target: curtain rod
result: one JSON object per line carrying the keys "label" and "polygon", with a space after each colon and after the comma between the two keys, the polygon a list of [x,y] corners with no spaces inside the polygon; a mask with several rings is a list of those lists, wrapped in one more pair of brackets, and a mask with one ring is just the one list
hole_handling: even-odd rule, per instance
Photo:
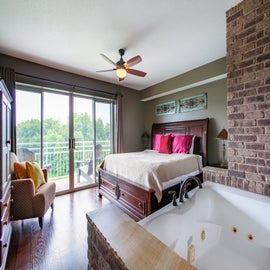
{"label": "curtain rod", "polygon": [[59,85],[71,87],[71,88],[76,89],[87,90],[101,94],[99,93],[101,93],[112,96],[117,97],[118,94],[111,93],[103,90],[98,90],[87,87],[74,85],[72,84],[61,82],[56,81],[48,79],[41,78],[36,76],[26,74],[18,72],[15,72],[15,74],[21,76],[30,78],[40,80],[46,82],[57,84]]}

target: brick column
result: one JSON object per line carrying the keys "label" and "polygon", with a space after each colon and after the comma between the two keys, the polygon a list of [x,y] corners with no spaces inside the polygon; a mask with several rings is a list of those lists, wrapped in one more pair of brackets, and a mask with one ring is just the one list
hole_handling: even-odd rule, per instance
{"label": "brick column", "polygon": [[226,12],[227,21],[227,70],[228,76],[227,83],[228,87],[227,102],[228,126],[228,158],[230,185],[264,195],[270,196],[270,0],[245,0]]}

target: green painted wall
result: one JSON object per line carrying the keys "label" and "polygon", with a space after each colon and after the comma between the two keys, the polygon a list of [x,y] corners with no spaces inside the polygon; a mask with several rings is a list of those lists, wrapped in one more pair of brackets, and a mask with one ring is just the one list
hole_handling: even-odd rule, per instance
{"label": "green painted wall", "polygon": [[[226,78],[212,82],[183,91],[182,91],[166,96],[158,98],[145,102],[144,113],[144,119],[145,129],[150,135],[152,123],[181,121],[199,119],[208,117],[210,119],[209,123],[208,138],[208,160],[210,164],[222,162],[221,152],[222,142],[216,139],[217,135],[222,128],[227,128],[227,87]],[[179,106],[178,99],[200,94],[202,93],[207,93],[207,109],[188,112],[179,113],[177,107],[177,113],[165,116],[155,116],[155,108],[156,104],[174,100],[176,100]],[[193,83],[203,79],[203,74],[209,74],[207,70],[207,66],[201,69],[202,75],[198,74],[198,69],[196,69],[193,76],[191,70],[188,74],[190,78],[193,78]],[[219,64],[224,66],[225,71],[225,61],[220,61]],[[215,69],[210,69],[210,73],[215,74]],[[223,70],[221,67],[219,70]],[[165,89],[167,87],[163,85]]]}
{"label": "green painted wall", "polygon": [[158,95],[163,95],[164,93],[178,92],[177,90],[193,84],[214,78],[214,77],[226,74],[226,58],[224,57],[219,59],[184,73],[170,79],[157,84],[143,90],[141,94],[142,100]]}

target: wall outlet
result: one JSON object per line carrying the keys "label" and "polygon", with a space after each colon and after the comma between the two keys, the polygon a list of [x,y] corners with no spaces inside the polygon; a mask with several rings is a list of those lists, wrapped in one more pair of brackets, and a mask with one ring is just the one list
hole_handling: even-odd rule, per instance
{"label": "wall outlet", "polygon": [[196,246],[192,245],[188,247],[188,252],[187,259],[190,264],[192,264],[195,260],[195,247]]}

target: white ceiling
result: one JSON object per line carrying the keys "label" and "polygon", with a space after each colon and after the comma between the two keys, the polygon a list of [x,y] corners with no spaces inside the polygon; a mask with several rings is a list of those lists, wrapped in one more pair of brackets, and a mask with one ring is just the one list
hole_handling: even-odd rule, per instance
{"label": "white ceiling", "polygon": [[[225,56],[226,52],[226,10],[242,1],[238,0],[85,0],[0,0],[0,52],[5,54],[100,80],[118,84],[138,90],[143,89]],[[101,57],[100,52],[116,62],[120,59],[118,48],[126,48],[126,53],[124,57],[125,61],[139,54],[143,61],[132,68],[148,72],[144,78],[128,74],[124,81],[119,82],[114,72],[99,73],[95,71],[114,68]]]}

